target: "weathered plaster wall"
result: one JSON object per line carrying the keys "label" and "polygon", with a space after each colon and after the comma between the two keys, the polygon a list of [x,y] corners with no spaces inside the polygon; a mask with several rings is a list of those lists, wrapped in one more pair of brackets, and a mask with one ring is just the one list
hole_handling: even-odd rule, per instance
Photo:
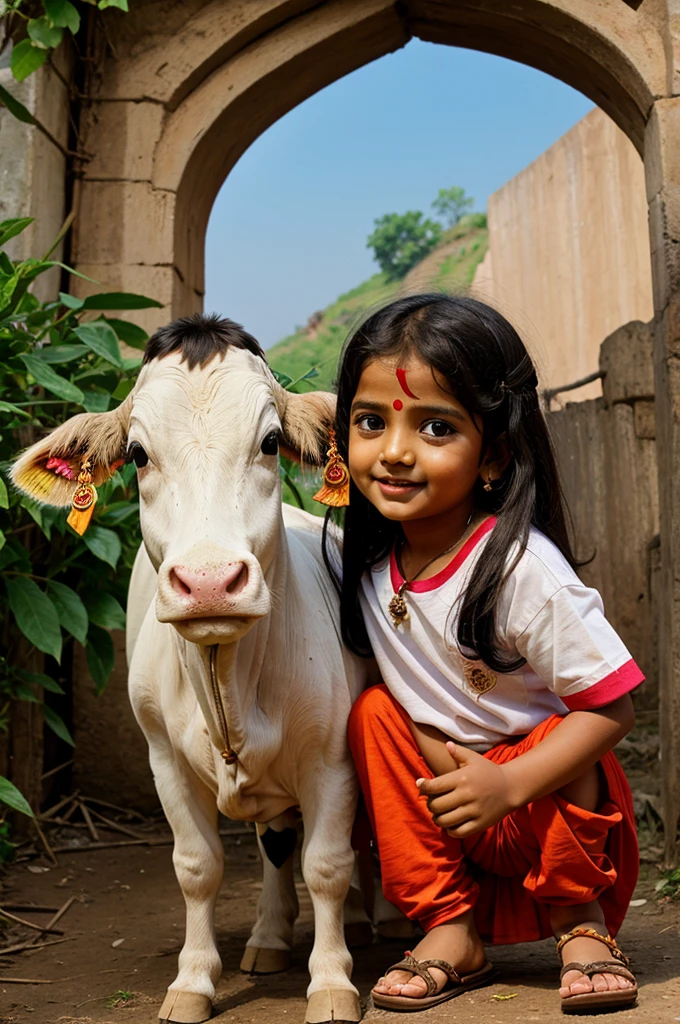
{"label": "weathered plaster wall", "polygon": [[[34,217],[34,223],[9,243],[8,249],[14,258],[40,257],[46,253],[56,238],[65,216],[66,160],[64,153],[36,128],[18,121],[4,106],[0,106],[0,220],[16,217]],[[28,108],[66,149],[68,138],[69,99],[66,85],[48,64],[20,84],[14,80],[8,66],[10,52],[9,47],[0,60],[0,83]],[[34,291],[41,298],[57,297],[61,271],[55,267],[37,280]],[[59,66],[63,75],[68,74],[68,55],[60,55]],[[60,260],[64,248],[62,244],[52,256]]]}
{"label": "weathered plaster wall", "polygon": [[[600,110],[595,109],[489,199],[489,255],[475,277],[475,294],[487,297],[516,324],[538,361],[542,387],[554,387],[573,382],[597,370],[600,342],[620,326],[634,320],[650,321],[654,313],[644,166],[630,139]],[[569,400],[589,398],[602,393],[598,382],[568,394]]]}

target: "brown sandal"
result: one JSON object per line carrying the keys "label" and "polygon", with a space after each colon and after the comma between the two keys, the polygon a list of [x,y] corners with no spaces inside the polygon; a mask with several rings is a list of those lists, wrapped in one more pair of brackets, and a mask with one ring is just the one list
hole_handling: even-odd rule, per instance
{"label": "brown sandal", "polygon": [[[427,987],[426,995],[421,997],[391,996],[372,992],[373,1003],[377,1007],[397,1011],[412,1012],[426,1009],[449,1000],[464,992],[487,984],[495,974],[493,966],[488,962],[478,971],[462,976],[446,961],[439,959],[418,960],[407,950],[403,960],[387,968],[386,975],[395,970],[406,970],[423,979]],[[449,979],[442,990],[437,992],[437,984],[427,968],[434,967],[443,971]]]}
{"label": "brown sandal", "polygon": [[596,974],[608,973],[626,978],[634,984],[631,988],[577,994],[562,998],[562,1013],[572,1014],[596,1012],[607,1012],[611,1010],[629,1008],[636,1004],[638,993],[636,978],[629,969],[629,960],[610,936],[605,936],[589,928],[576,928],[562,936],[557,943],[557,956],[561,961],[561,951],[568,941],[579,936],[585,936],[597,939],[609,948],[614,959],[583,963],[571,962],[564,965],[560,973],[560,981],[570,970],[577,970],[589,978]]}

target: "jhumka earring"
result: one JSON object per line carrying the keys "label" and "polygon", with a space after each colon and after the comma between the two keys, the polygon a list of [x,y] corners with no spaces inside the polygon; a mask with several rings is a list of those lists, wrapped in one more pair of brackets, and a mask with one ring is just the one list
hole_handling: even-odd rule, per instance
{"label": "jhumka earring", "polygon": [[347,466],[337,448],[335,432],[331,427],[329,431],[329,447],[327,451],[327,462],[323,472],[323,484],[313,499],[324,505],[335,507],[344,507],[349,505],[350,478]]}
{"label": "jhumka earring", "polygon": [[85,458],[81,464],[80,472],[77,479],[78,483],[73,495],[71,511],[66,522],[80,535],[83,535],[89,525],[97,499],[97,492],[92,480],[92,467],[89,458]]}

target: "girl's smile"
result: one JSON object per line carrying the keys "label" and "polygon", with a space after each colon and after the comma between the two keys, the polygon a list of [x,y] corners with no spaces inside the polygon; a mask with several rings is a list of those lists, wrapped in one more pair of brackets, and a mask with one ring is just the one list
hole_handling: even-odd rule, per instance
{"label": "girl's smile", "polygon": [[473,491],[481,468],[483,448],[482,429],[459,402],[437,382],[429,366],[413,355],[401,365],[395,360],[371,360],[364,367],[352,405],[349,441],[349,469],[354,482],[361,492],[386,518],[410,525],[428,519],[428,530],[446,524],[445,532],[457,533],[460,519],[464,524],[474,505]]}

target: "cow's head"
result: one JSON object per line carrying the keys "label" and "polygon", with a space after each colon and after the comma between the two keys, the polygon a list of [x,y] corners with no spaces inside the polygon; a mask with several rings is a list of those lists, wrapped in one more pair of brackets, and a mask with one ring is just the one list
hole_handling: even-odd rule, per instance
{"label": "cow's head", "polygon": [[120,408],[104,414],[78,414],[26,451],[12,469],[15,486],[44,504],[69,507],[75,488],[77,471],[84,456],[91,460],[95,485],[106,479],[121,456],[137,463],[144,544],[158,573],[157,613],[159,620],[172,623],[187,640],[207,645],[235,640],[271,609],[271,594],[265,578],[275,556],[280,524],[281,493],[277,454],[280,442],[309,462],[319,461],[334,409],[334,396],[322,392],[296,396],[284,390],[274,378],[256,341],[232,321],[198,315],[180,319],[157,332],[148,343],[137,385]]}

